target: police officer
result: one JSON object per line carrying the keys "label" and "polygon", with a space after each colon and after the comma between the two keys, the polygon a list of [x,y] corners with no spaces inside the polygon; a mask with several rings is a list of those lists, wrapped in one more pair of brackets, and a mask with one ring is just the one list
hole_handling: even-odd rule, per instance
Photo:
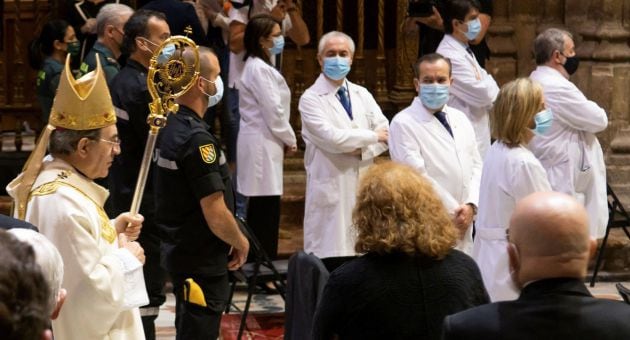
{"label": "police officer", "polygon": [[120,66],[117,60],[120,56],[124,33],[123,28],[129,17],[133,14],[133,10],[128,6],[121,4],[108,4],[101,8],[96,18],[97,40],[90,51],[85,58],[80,67],[81,74],[85,74],[93,70],[96,66],[96,53],[99,56],[101,65],[105,73],[107,83],[110,84],[113,78],[120,70]]}
{"label": "police officer", "polygon": [[[147,74],[150,60],[160,43],[170,37],[170,31],[162,13],[150,11],[140,10],[132,15],[124,26],[125,35],[123,39],[124,48],[131,53],[126,64],[111,81],[110,88],[112,100],[117,114],[117,125],[122,152],[114,161],[111,167],[108,182],[111,194],[112,213],[129,210],[138,176],[149,129],[146,119],[149,113],[149,104],[152,100],[147,87]],[[146,262],[143,268],[150,304],[140,308],[146,338],[150,340],[155,338],[154,322],[159,312],[159,307],[165,300],[163,289],[165,276],[160,264],[160,236],[154,220],[155,207],[151,182],[150,173],[141,204],[140,212],[145,218],[142,232],[138,240],[145,250]]]}
{"label": "police officer", "polygon": [[222,96],[220,69],[217,58],[210,50],[200,46],[200,76],[189,90],[177,99],[180,111],[169,116],[166,127],[160,132],[154,157],[154,170],[156,201],[156,220],[165,237],[162,247],[164,264],[171,277],[176,298],[176,319],[177,339],[216,339],[219,334],[220,319],[229,295],[228,270],[236,270],[246,261],[249,243],[238,227],[234,216],[234,194],[228,166],[218,140],[208,131],[208,126],[203,120],[207,107],[216,104]]}

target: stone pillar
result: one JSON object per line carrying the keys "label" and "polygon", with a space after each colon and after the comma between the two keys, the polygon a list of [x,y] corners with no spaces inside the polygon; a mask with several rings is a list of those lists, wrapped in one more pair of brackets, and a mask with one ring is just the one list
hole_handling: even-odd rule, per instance
{"label": "stone pillar", "polygon": [[486,69],[495,79],[499,84],[503,84],[513,79],[517,76],[517,49],[514,40],[514,26],[510,23],[509,4],[509,0],[495,0],[493,4],[492,22],[488,30],[486,37],[487,42],[491,52],[491,57],[486,64]]}

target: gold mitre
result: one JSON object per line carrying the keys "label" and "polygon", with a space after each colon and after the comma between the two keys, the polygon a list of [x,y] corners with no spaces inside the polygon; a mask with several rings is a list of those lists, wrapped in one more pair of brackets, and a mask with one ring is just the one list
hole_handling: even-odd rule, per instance
{"label": "gold mitre", "polygon": [[70,55],[68,55],[66,61],[65,67],[60,77],[60,81],[51,111],[49,120],[50,124],[56,127],[74,130],[86,130],[99,129],[116,123],[116,117],[110,94],[98,55],[95,56],[96,66],[95,70],[76,80],[70,70]]}

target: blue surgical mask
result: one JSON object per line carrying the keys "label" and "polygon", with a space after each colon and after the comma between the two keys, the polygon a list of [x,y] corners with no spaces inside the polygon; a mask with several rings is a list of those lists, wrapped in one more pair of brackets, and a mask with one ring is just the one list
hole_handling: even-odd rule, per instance
{"label": "blue surgical mask", "polygon": [[546,109],[537,113],[534,117],[534,119],[536,126],[534,129],[534,132],[539,135],[544,135],[548,132],[552,125],[553,121],[553,114],[551,109]]}
{"label": "blue surgical mask", "polygon": [[273,37],[273,45],[269,50],[270,54],[272,55],[276,55],[282,53],[284,46],[285,43],[284,36],[280,35],[281,36]]}
{"label": "blue surgical mask", "polygon": [[224,90],[224,85],[220,76],[216,76],[218,77],[214,81],[210,81],[210,80],[203,77],[200,77],[204,80],[214,84],[216,89],[216,93],[214,95],[210,95],[204,92],[204,93],[208,98],[208,108],[214,106],[220,102],[222,98]]}
{"label": "blue surgical mask", "polygon": [[449,98],[449,85],[437,84],[420,84],[420,90],[419,97],[424,106],[429,109],[434,110],[441,109],[447,102]]}
{"label": "blue surgical mask", "polygon": [[469,41],[475,40],[481,31],[481,23],[479,18],[476,18],[476,19],[468,21],[467,25],[468,27],[468,31],[464,33],[466,37]]}
{"label": "blue surgical mask", "polygon": [[167,44],[162,50],[157,59],[159,65],[165,65],[175,53],[176,49],[175,45],[171,43],[172,44]]}
{"label": "blue surgical mask", "polygon": [[323,73],[329,78],[335,80],[340,80],[346,77],[346,75],[350,72],[351,68],[350,62],[350,58],[346,57],[334,56],[336,57],[327,57],[323,59]]}

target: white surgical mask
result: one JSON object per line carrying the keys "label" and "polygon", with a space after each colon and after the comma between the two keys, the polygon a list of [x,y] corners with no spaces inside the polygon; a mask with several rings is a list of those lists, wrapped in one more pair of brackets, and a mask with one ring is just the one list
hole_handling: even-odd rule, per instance
{"label": "white surgical mask", "polygon": [[223,79],[219,76],[218,75],[214,82],[210,80],[200,76],[200,78],[204,80],[214,84],[216,89],[216,93],[214,95],[210,95],[202,91],[207,97],[208,95],[208,107],[210,107],[214,106],[220,102],[222,98],[224,90],[224,86],[222,80]]}

